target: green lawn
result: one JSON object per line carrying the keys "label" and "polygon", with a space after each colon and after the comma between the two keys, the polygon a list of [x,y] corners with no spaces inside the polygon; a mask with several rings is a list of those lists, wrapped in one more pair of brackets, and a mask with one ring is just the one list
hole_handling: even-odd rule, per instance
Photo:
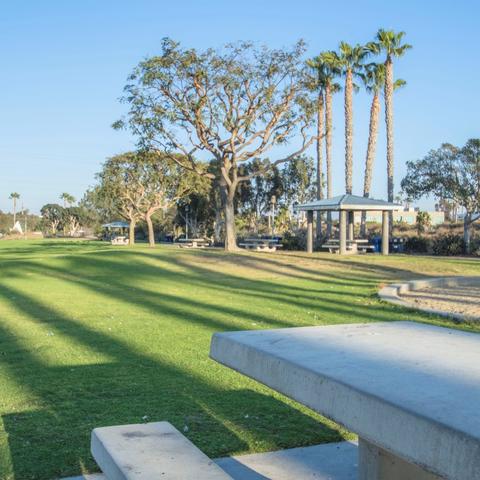
{"label": "green lawn", "polygon": [[375,296],[380,283],[428,275],[480,274],[480,261],[473,259],[451,259],[397,256],[361,256],[341,259],[325,253],[308,257],[302,253],[248,254],[227,255],[220,251],[187,251],[170,247],[115,247],[97,242],[31,241],[6,241],[0,242],[0,479],[50,479],[96,469],[89,454],[89,434],[94,426],[168,420],[181,430],[209,455],[215,457],[234,453],[261,451],[339,440],[349,435],[332,423],[248,379],[208,359],[210,337],[214,331],[270,328],[352,322],[404,320],[437,321],[427,316],[381,303]]}

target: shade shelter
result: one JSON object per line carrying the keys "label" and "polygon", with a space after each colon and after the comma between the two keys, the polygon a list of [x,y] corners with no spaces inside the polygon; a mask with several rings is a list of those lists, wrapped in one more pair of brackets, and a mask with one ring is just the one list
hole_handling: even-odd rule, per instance
{"label": "shade shelter", "polygon": [[102,228],[106,229],[109,234],[112,235],[116,233],[117,232],[121,234],[121,235],[124,234],[124,231],[129,228],[129,223],[124,221],[115,221],[102,225]]}
{"label": "shade shelter", "polygon": [[347,240],[354,241],[354,212],[382,211],[382,254],[388,255],[389,251],[389,213],[401,209],[400,205],[380,200],[348,194],[344,194],[336,197],[326,199],[318,200],[297,206],[297,211],[307,211],[307,253],[313,253],[313,219],[315,211],[326,212],[339,212],[339,254],[347,254]]}

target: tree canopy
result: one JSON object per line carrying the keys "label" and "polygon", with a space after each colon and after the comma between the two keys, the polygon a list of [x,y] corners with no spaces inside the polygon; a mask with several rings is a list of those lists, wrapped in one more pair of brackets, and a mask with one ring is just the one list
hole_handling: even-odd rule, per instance
{"label": "tree canopy", "polygon": [[[125,89],[124,101],[130,106],[127,118],[113,125],[117,128],[128,125],[138,139],[142,147],[161,150],[169,159],[185,169],[210,178],[219,178],[225,212],[226,236],[226,249],[236,249],[233,205],[235,193],[239,183],[248,180],[249,175],[239,175],[239,165],[261,156],[277,145],[284,145],[296,135],[301,143],[284,156],[273,161],[272,166],[288,161],[305,151],[314,139],[308,132],[314,112],[309,91],[304,82],[305,65],[302,58],[306,46],[300,41],[290,49],[277,50],[259,47],[247,42],[226,45],[222,50],[208,49],[202,52],[194,49],[185,49],[171,39],[164,39],[161,55],[152,57],[140,63],[130,77]],[[200,152],[206,152],[218,162],[218,172],[213,172],[203,169],[198,159]]]}
{"label": "tree canopy", "polygon": [[432,150],[421,160],[407,162],[407,175],[402,181],[402,188],[413,201],[425,195],[432,195],[441,200],[447,200],[464,208],[466,212],[465,219],[465,239],[468,246],[469,240],[469,227],[472,221],[476,218],[476,214],[480,213],[480,139],[470,139],[462,148],[446,143],[436,150]]}

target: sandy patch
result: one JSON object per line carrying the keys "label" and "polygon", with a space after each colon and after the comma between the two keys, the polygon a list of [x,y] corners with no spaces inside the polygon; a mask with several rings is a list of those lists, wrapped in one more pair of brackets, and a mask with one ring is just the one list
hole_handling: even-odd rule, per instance
{"label": "sandy patch", "polygon": [[480,286],[474,286],[462,285],[460,286],[441,288],[433,287],[416,290],[401,295],[400,297],[406,301],[415,304],[419,306],[443,311],[451,313],[463,314],[469,317],[475,317],[480,318]]}

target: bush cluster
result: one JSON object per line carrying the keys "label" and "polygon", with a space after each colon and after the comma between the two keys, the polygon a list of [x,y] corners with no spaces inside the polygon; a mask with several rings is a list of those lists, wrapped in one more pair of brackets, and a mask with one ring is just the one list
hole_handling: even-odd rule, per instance
{"label": "bush cluster", "polygon": [[419,236],[415,236],[407,239],[405,243],[405,253],[428,253],[430,248],[430,244],[429,240],[425,237]]}
{"label": "bush cluster", "polygon": [[466,252],[466,248],[464,240],[462,236],[454,234],[447,234],[434,238],[432,244],[432,250],[435,255],[448,256],[461,255]]}

